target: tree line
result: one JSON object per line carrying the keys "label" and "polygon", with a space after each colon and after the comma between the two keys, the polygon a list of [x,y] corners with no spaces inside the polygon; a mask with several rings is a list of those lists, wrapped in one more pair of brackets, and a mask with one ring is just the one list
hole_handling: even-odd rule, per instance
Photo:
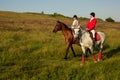
{"label": "tree line", "polygon": [[[110,22],[115,22],[115,20],[113,18],[109,17],[105,19],[105,21]],[[56,16],[60,16],[65,17],[65,16],[61,14],[54,12],[56,13],[51,14],[51,16],[56,17]],[[85,20],[89,18],[81,17],[79,18],[81,19],[85,19]],[[41,14],[45,14],[43,10],[41,13]],[[98,18],[101,20],[103,19]]]}

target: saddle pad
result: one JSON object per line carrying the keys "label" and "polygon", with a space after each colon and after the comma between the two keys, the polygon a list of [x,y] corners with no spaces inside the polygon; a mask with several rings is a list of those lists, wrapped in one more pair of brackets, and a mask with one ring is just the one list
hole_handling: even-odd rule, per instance
{"label": "saddle pad", "polygon": [[100,39],[100,35],[97,33],[95,33],[95,37],[96,41],[99,41]]}

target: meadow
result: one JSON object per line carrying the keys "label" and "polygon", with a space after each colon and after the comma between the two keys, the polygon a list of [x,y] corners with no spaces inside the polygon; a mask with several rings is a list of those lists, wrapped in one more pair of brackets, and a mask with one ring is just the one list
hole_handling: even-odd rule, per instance
{"label": "meadow", "polygon": [[[0,11],[0,80],[120,80],[120,27],[120,23],[116,22],[112,23],[103,21],[99,19],[98,19],[96,31],[101,31],[105,33],[106,35],[106,40],[104,46],[103,56],[103,60],[97,63],[94,63],[91,57],[91,55],[87,55],[89,56],[86,61],[87,62],[83,65],[79,65],[81,64],[81,56],[82,52],[80,47],[77,45],[73,45],[76,55],[77,53],[77,57],[74,57],[70,49],[68,56],[68,59],[66,60],[63,59],[65,54],[66,46],[66,45],[62,32],[53,33],[52,31],[55,25],[57,20],[59,20],[65,23],[69,26],[71,25],[72,21],[72,19],[67,17],[61,16],[57,16],[45,14],[33,13],[18,13],[14,12]],[[86,19],[79,19],[82,26],[85,26],[88,20]],[[94,53],[97,58],[98,51],[99,50],[94,50]]]}

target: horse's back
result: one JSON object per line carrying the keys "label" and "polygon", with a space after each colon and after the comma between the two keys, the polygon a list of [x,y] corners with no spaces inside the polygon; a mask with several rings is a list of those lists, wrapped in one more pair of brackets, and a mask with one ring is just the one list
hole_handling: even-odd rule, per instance
{"label": "horse's back", "polygon": [[100,36],[102,42],[104,42],[106,37],[105,34],[106,33],[101,32],[97,32]]}

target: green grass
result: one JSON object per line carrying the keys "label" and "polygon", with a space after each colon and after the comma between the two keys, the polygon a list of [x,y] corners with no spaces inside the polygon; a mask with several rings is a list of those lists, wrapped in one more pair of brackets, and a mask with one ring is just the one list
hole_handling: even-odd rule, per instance
{"label": "green grass", "polygon": [[[74,47],[75,51],[78,56],[77,57],[73,57],[71,50],[69,52],[67,61],[62,58],[65,56],[66,44],[63,36],[61,32],[56,33],[56,34],[51,31],[54,27],[56,22],[56,18],[45,15],[38,15],[34,14],[5,12],[0,12],[0,21],[3,21],[1,22],[0,23],[0,80],[119,80],[120,78],[120,48],[120,37],[119,39],[120,34],[119,29],[120,31],[120,23],[111,23],[100,21],[98,21],[97,30],[97,31],[101,31],[105,32],[107,38],[105,42],[105,45],[103,53],[103,61],[96,63],[94,63],[90,54],[88,58],[87,59],[85,65],[81,65],[81,54],[82,52],[80,47],[76,45],[74,45]],[[61,21],[66,22],[66,24],[70,25],[71,21],[71,19],[63,17],[59,17],[58,19],[63,20]],[[82,21],[80,24],[85,25],[86,21]],[[98,51],[94,51],[95,55],[97,56]],[[14,23],[7,22],[11,20],[13,20]],[[21,17],[16,17],[19,15]],[[31,20],[31,22],[28,21]],[[25,23],[20,23],[23,22]],[[20,26],[23,25],[22,27]],[[105,27],[102,26],[104,25]]]}

